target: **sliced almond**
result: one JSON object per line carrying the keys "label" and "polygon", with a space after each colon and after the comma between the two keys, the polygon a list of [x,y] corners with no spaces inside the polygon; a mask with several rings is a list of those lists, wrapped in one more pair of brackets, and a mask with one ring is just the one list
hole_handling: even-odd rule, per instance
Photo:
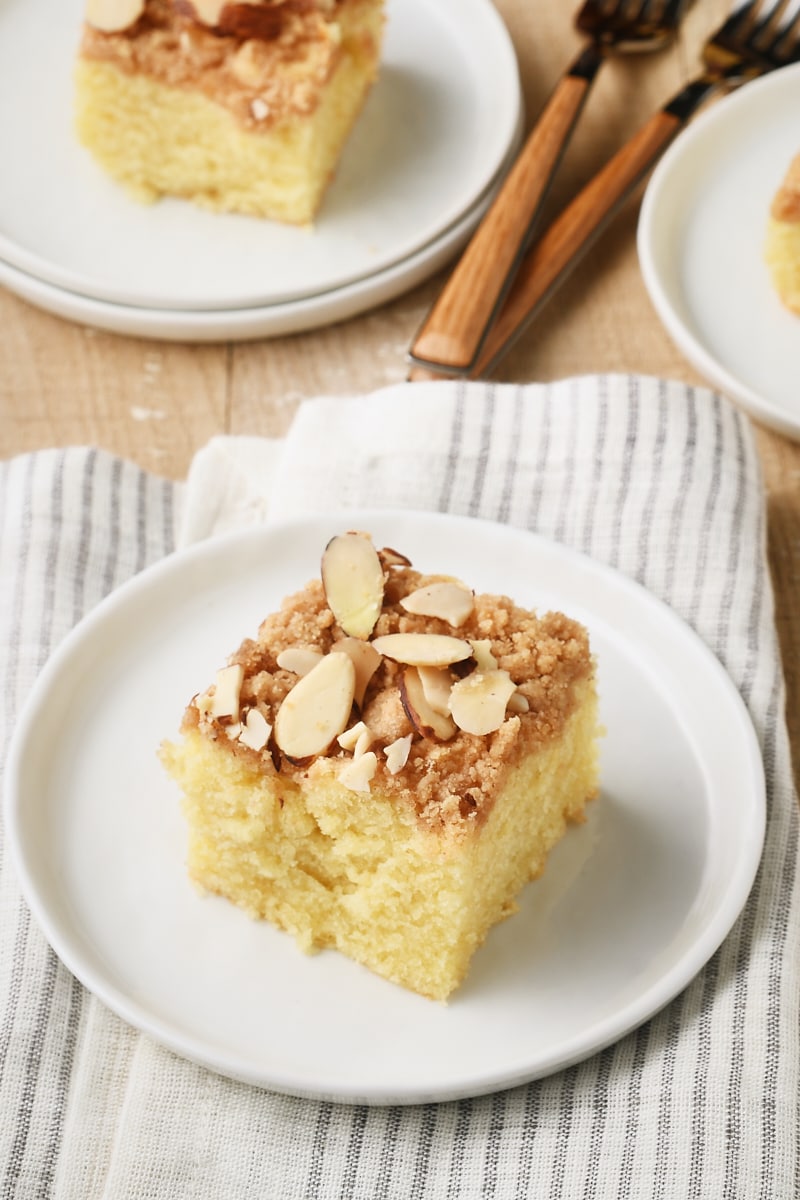
{"label": "sliced almond", "polygon": [[449,700],[453,679],[449,671],[441,668],[425,666],[418,666],[418,671],[425,699],[433,710],[443,715],[449,715]]}
{"label": "sliced almond", "polygon": [[290,760],[299,761],[324,753],[333,741],[346,727],[352,708],[355,685],[355,669],[351,660],[344,654],[328,654],[310,672],[299,680],[283,700],[276,717],[274,733],[277,746]]}
{"label": "sliced almond", "polygon": [[529,712],[530,708],[530,704],[528,699],[522,692],[516,691],[511,695],[507,705],[507,711],[517,714],[521,714]]}
{"label": "sliced almond", "polygon": [[474,610],[474,597],[472,591],[462,584],[455,582],[435,582],[417,589],[400,600],[401,605],[408,613],[441,619],[455,627],[461,626]]}
{"label": "sliced almond", "polygon": [[407,763],[412,742],[412,735],[410,734],[394,741],[385,747],[387,769],[391,775],[396,775]]}
{"label": "sliced almond", "polygon": [[350,636],[366,640],[372,632],[382,609],[385,579],[380,559],[368,536],[357,533],[347,533],[333,538],[328,544],[323,554],[321,569],[323,586],[328,604],[342,630]]}
{"label": "sliced almond", "polygon": [[496,670],[487,672],[475,672],[454,684],[450,695],[450,711],[457,726],[465,732],[482,736],[498,730],[505,719],[507,702],[517,688],[506,671]]}
{"label": "sliced almond", "polygon": [[189,0],[189,3],[178,5],[178,11],[189,10],[193,16],[204,24],[213,27],[217,27],[223,9],[227,6],[228,0]]}
{"label": "sliced almond", "polygon": [[266,747],[272,732],[272,726],[258,709],[252,708],[247,712],[244,723],[238,738],[240,743],[256,751],[260,751]]}
{"label": "sliced almond", "polygon": [[370,783],[375,774],[377,767],[377,757],[374,752],[369,751],[358,757],[346,762],[339,772],[338,779],[342,785],[352,791],[359,792],[370,792]]}
{"label": "sliced almond", "polygon": [[354,750],[359,739],[363,734],[368,732],[367,725],[362,721],[360,721],[340,734],[337,739],[338,744],[344,749],[348,751]]}
{"label": "sliced almond", "polygon": [[456,726],[454,720],[449,714],[442,714],[431,707],[426,698],[418,669],[414,667],[408,667],[402,674],[399,685],[402,704],[408,718],[415,730],[422,736],[433,741],[448,741],[456,734]]}
{"label": "sliced almond", "polygon": [[411,560],[401,553],[390,547],[383,547],[378,552],[379,556],[384,567],[411,567]]}
{"label": "sliced almond", "polygon": [[241,39],[259,38],[270,39],[276,37],[280,32],[285,18],[281,14],[282,5],[268,2],[240,0],[172,0],[178,11],[186,11],[202,23],[212,28],[219,33]]}
{"label": "sliced almond", "polygon": [[145,0],[87,0],[85,12],[86,20],[92,27],[104,32],[110,33],[122,31],[133,25],[144,12]]}
{"label": "sliced almond", "polygon": [[354,637],[347,637],[335,643],[332,647],[332,652],[341,652],[346,654],[352,659],[356,673],[355,702],[358,708],[362,708],[365,693],[368,685],[381,661],[381,654],[374,648],[373,644]]}
{"label": "sliced almond", "polygon": [[232,741],[238,740],[243,727],[240,722],[236,722],[228,724],[224,727],[225,733],[228,739]]}
{"label": "sliced almond", "polygon": [[491,649],[491,641],[484,639],[471,640],[471,645],[474,657],[476,661],[477,670],[484,673],[497,669],[498,663]]}
{"label": "sliced almond", "polygon": [[465,659],[457,663],[451,664],[449,670],[452,676],[456,678],[461,679],[468,675],[477,669],[477,663],[475,658],[472,654]]}
{"label": "sliced almond", "polygon": [[278,667],[291,672],[300,676],[306,675],[323,657],[322,652],[311,647],[289,647],[279,653],[276,660]]}
{"label": "sliced almond", "polygon": [[420,633],[398,633],[377,637],[371,643],[378,652],[393,660],[407,665],[445,667],[468,658],[472,652],[469,642],[447,635]]}
{"label": "sliced almond", "polygon": [[234,722],[238,722],[239,718],[240,693],[244,675],[243,667],[239,664],[233,664],[220,669],[217,673],[214,693],[211,699],[210,714],[211,718],[229,718]]}

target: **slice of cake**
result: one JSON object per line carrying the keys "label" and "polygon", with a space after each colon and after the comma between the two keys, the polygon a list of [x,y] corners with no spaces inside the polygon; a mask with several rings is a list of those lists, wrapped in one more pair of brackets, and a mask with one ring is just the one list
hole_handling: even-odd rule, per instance
{"label": "slice of cake", "polygon": [[445,576],[419,574],[397,551],[375,549],[368,535],[348,532],[331,540],[322,557],[322,576],[285,601],[232,656],[210,687],[187,705],[180,741],[162,745],[161,761],[182,790],[189,831],[188,869],[195,883],[290,932],[305,950],[332,946],[386,978],[431,998],[443,1000],[458,986],[491,926],[515,911],[517,894],[544,869],[548,853],[597,792],[598,773],[596,676],[585,629],[559,612],[537,617],[503,596],[475,595],[462,583]]}
{"label": "slice of cake", "polygon": [[149,201],[166,194],[188,198],[206,207],[301,224],[311,221],[335,172],[342,148],[377,73],[383,27],[383,0],[89,0],[76,70],[76,124],[79,138],[106,171],[140,199]]}
{"label": "slice of cake", "polygon": [[800,313],[800,153],[793,160],[772,202],[767,228],[765,255],[773,285],[784,304],[794,312]]}

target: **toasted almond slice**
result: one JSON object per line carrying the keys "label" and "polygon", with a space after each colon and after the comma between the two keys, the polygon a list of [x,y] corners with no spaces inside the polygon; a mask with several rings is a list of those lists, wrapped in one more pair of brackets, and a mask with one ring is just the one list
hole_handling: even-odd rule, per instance
{"label": "toasted almond slice", "polygon": [[222,11],[230,0],[191,0],[191,7],[197,19],[207,26],[214,27],[218,25]]}
{"label": "toasted almond slice", "polygon": [[380,559],[369,537],[359,533],[348,533],[331,538],[323,554],[321,569],[322,580],[327,602],[342,630],[350,636],[366,640],[372,632],[382,609],[385,579]]}
{"label": "toasted almond slice", "polygon": [[251,708],[246,715],[244,724],[238,737],[240,743],[256,751],[260,751],[267,745],[272,731],[272,726],[257,708]]}
{"label": "toasted almond slice", "polygon": [[211,718],[229,718],[234,722],[238,722],[239,716],[240,693],[244,675],[243,667],[239,664],[232,664],[221,669],[217,672],[215,690],[211,699],[210,714]]}
{"label": "toasted almond slice", "polygon": [[448,670],[440,668],[424,666],[417,667],[425,699],[433,710],[445,716],[449,714],[449,697],[453,682],[452,676]]}
{"label": "toasted almond slice", "polygon": [[355,669],[351,660],[344,654],[328,654],[308,674],[299,679],[280,705],[275,722],[275,740],[279,749],[291,759],[297,761],[324,753],[333,741],[346,727],[352,707],[355,687]]}
{"label": "toasted almond slice", "polygon": [[403,567],[411,567],[411,560],[401,553],[390,547],[384,547],[377,551],[384,567],[402,566]]}
{"label": "toasted almond slice", "polygon": [[224,726],[225,734],[230,741],[238,740],[243,727],[240,722],[235,722]]}
{"label": "toasted almond slice", "polygon": [[323,657],[322,652],[312,647],[302,646],[289,647],[279,653],[276,659],[277,666],[300,676],[306,675]]}
{"label": "toasted almond slice", "polygon": [[397,774],[407,763],[413,738],[411,734],[397,739],[385,747],[387,769],[391,775]]}
{"label": "toasted almond slice", "polygon": [[461,679],[470,674],[477,669],[477,663],[474,655],[470,654],[467,658],[457,663],[451,664],[449,670],[451,675],[455,678]]}
{"label": "toasted almond slice", "polygon": [[442,714],[432,708],[426,699],[418,669],[414,667],[408,667],[402,674],[399,685],[402,704],[408,718],[415,730],[422,736],[433,741],[448,741],[456,734],[456,726],[449,714]]}
{"label": "toasted almond slice", "polygon": [[445,667],[469,657],[472,652],[469,642],[447,635],[420,633],[398,633],[377,637],[371,643],[378,652],[393,660],[407,665]]}
{"label": "toasted almond slice", "polygon": [[346,762],[339,772],[338,779],[342,785],[352,791],[359,792],[370,792],[370,783],[375,774],[377,767],[377,757],[374,752],[368,751],[359,757]]}
{"label": "toasted almond slice", "polygon": [[530,704],[528,699],[522,692],[515,691],[509,699],[507,706],[507,711],[517,714],[527,713],[530,709]]}
{"label": "toasted almond slice", "polygon": [[498,669],[498,663],[491,649],[492,642],[487,639],[479,639],[477,640],[471,640],[471,644],[473,655],[476,661],[477,670],[484,673]]}
{"label": "toasted almond slice", "polygon": [[236,37],[240,42],[255,38],[272,39],[279,36],[284,19],[281,13],[282,3],[277,0],[172,0],[172,6],[178,14],[185,15],[223,35]]}
{"label": "toasted almond slice", "polygon": [[361,720],[340,734],[337,739],[339,745],[344,749],[350,751],[354,750],[357,744],[359,739],[363,734],[368,732],[366,724]]}
{"label": "toasted almond slice", "polygon": [[362,709],[364,697],[367,687],[381,660],[381,656],[371,643],[352,637],[347,637],[335,643],[331,648],[332,652],[340,652],[345,653],[352,659],[356,673],[355,702],[358,708]]}
{"label": "toasted almond slice", "polygon": [[145,0],[87,0],[85,12],[87,22],[94,28],[107,33],[120,32],[132,26],[144,12]]}
{"label": "toasted almond slice", "polygon": [[450,711],[457,726],[465,732],[478,735],[486,735],[500,728],[505,718],[507,702],[517,688],[506,671],[497,670],[486,672],[475,672],[454,684],[450,695]]}
{"label": "toasted almond slice", "polygon": [[455,627],[461,626],[474,610],[474,597],[472,591],[462,584],[455,582],[435,582],[417,589],[400,600],[401,605],[408,613],[438,618]]}

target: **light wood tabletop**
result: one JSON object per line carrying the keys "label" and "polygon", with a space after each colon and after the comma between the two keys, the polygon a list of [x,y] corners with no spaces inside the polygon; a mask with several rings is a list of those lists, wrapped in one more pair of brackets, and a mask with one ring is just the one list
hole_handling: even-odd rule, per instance
{"label": "light wood tabletop", "polygon": [[[280,434],[287,429],[300,400],[320,394],[365,392],[406,378],[405,352],[444,279],[442,274],[391,303],[335,326],[269,340],[223,344],[180,344],[116,336],[51,316],[0,288],[0,454],[3,458],[44,447],[91,443],[130,459],[149,470],[178,480],[184,476],[193,453],[216,433]],[[517,382],[554,379],[585,372],[630,371],[705,384],[670,341],[650,303],[638,267],[635,239],[640,192],[628,204],[504,362],[496,377]],[[656,55],[617,57],[601,71],[547,202],[552,215],[644,120],[697,70],[702,41],[729,12],[730,0],[696,0],[673,47]],[[787,713],[796,767],[800,754],[800,445],[755,425],[768,501],[768,532],[777,621],[788,688]],[[582,42],[572,26],[573,8],[562,0],[496,0],[517,48],[529,123],[539,112],[562,71],[572,61]]]}

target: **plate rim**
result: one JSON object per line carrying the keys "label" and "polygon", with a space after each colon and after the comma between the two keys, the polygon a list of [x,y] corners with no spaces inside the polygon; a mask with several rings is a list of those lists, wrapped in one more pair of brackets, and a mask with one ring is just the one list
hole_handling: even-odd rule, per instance
{"label": "plate rim", "polygon": [[[93,607],[63,638],[37,677],[21,709],[9,748],[3,797],[3,813],[11,860],[23,895],[48,942],[64,964],[86,988],[126,1022],[184,1058],[224,1076],[289,1095],[334,1102],[378,1105],[440,1102],[487,1094],[543,1077],[581,1061],[616,1042],[656,1014],[686,987],[724,941],[745,905],[761,860],[766,829],[766,783],[763,759],[752,719],[734,682],[710,647],[668,604],[620,570],[539,533],[482,518],[412,509],[359,508],[337,513],[307,513],[301,516],[270,520],[258,526],[210,538],[164,557],[130,578]],[[303,528],[325,528],[344,515],[359,522],[384,521],[455,523],[524,540],[566,560],[572,567],[597,575],[658,613],[704,661],[735,712],[746,746],[743,751],[755,789],[748,807],[747,838],[739,838],[735,870],[721,904],[720,899],[688,952],[671,962],[667,971],[622,1007],[592,1027],[592,1036],[578,1035],[533,1067],[529,1062],[494,1075],[464,1076],[436,1089],[392,1088],[376,1084],[358,1087],[327,1078],[321,1087],[300,1084],[292,1074],[235,1068],[198,1047],[197,1040],[163,1019],[154,1019],[143,1005],[104,979],[97,980],[74,947],[64,946],[56,918],[39,896],[29,868],[32,851],[23,844],[18,816],[25,802],[18,785],[25,749],[37,711],[65,664],[95,628],[156,583],[200,559],[214,557],[230,548],[260,543],[272,535]]]}
{"label": "plate rim", "polygon": [[677,311],[662,280],[657,263],[658,223],[664,191],[683,158],[697,143],[711,136],[718,125],[731,122],[739,108],[750,105],[753,95],[800,85],[800,62],[783,67],[750,81],[717,101],[712,107],[698,115],[675,139],[656,166],[644,192],[637,227],[637,253],[644,283],[651,301],[667,333],[687,360],[714,385],[730,396],[754,419],[795,440],[800,440],[800,415],[796,419],[771,398],[760,394],[741,380],[710,350]]}
{"label": "plate rim", "polygon": [[[476,205],[506,163],[521,119],[523,100],[516,52],[508,29],[491,0],[459,0],[463,4],[469,4],[479,23],[484,36],[490,30],[492,53],[503,58],[506,67],[501,74],[505,119],[495,135],[492,151],[477,174],[467,195],[460,195],[426,227],[423,236],[415,235],[383,255],[377,265],[366,260],[359,269],[347,268],[338,280],[329,280],[321,290],[316,286],[284,287],[280,292],[247,294],[225,300],[223,305],[208,297],[156,295],[139,288],[137,293],[130,292],[130,283],[123,280],[107,283],[85,276],[26,245],[0,227],[0,259],[27,275],[67,292],[110,304],[125,305],[132,308],[193,312],[245,309],[279,303],[291,303],[364,280],[413,256],[438,239]],[[452,24],[450,0],[418,0],[423,13],[429,5]],[[387,0],[387,22],[405,12],[403,0]],[[205,220],[210,232],[221,215],[201,212],[193,205],[191,210],[196,220]],[[468,35],[472,25],[464,21],[458,27]],[[266,222],[270,228],[281,228],[278,222]],[[288,227],[290,237],[297,231]]]}

